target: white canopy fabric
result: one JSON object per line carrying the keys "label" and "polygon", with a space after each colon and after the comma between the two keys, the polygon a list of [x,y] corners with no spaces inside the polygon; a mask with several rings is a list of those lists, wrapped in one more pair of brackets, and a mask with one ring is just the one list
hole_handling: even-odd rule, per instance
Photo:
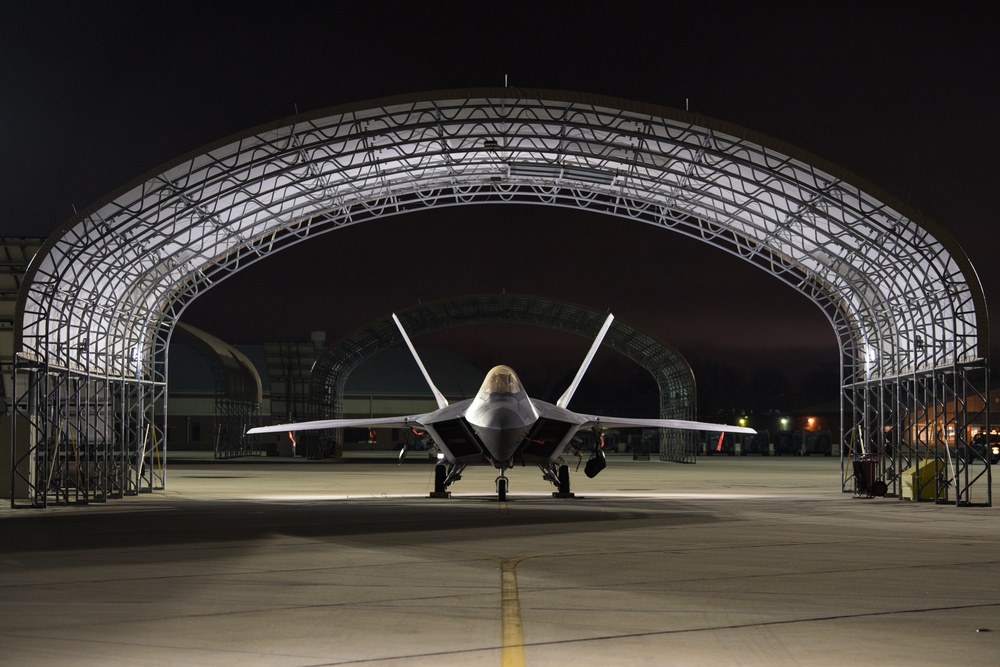
{"label": "white canopy fabric", "polygon": [[140,179],[77,216],[51,237],[32,265],[20,301],[17,348],[22,357],[58,367],[113,377],[156,380],[155,357],[185,304],[215,282],[266,255],[336,227],[386,215],[442,205],[513,202],[575,207],[643,221],[702,239],[757,264],[821,304],[838,333],[849,378],[865,381],[982,358],[986,353],[986,307],[977,275],[956,242],[937,224],[823,160],[741,128],[693,114],[616,99],[553,91],[497,89],[450,91],[376,101],[299,116],[220,141]]}

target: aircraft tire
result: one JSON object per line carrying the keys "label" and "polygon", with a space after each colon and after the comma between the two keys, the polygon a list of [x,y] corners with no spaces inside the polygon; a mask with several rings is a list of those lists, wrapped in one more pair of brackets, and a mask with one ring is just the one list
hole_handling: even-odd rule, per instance
{"label": "aircraft tire", "polygon": [[507,497],[507,478],[499,478],[497,481],[497,488],[498,500],[502,502],[506,501]]}
{"label": "aircraft tire", "polygon": [[570,493],[570,484],[569,469],[567,465],[560,465],[558,472],[558,490],[560,494],[566,494]]}
{"label": "aircraft tire", "polygon": [[439,464],[435,465],[434,488],[434,493],[446,493],[445,481],[447,473],[446,466]]}

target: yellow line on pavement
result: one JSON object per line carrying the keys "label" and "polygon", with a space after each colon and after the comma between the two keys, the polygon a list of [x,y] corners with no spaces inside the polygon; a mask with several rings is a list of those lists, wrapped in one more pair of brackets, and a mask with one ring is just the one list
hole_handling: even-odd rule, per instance
{"label": "yellow line on pavement", "polygon": [[520,559],[504,559],[499,561],[501,566],[501,608],[502,630],[502,648],[501,663],[502,667],[524,667],[525,663],[523,628],[521,618],[516,571],[516,565]]}

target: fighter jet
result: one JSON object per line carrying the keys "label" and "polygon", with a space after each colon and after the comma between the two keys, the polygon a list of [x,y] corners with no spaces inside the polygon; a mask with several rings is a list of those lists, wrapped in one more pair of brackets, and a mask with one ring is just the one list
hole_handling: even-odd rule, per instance
{"label": "fighter jet", "polygon": [[685,420],[610,417],[577,413],[567,407],[614,319],[612,313],[608,316],[571,384],[554,404],[529,397],[514,370],[504,364],[489,370],[476,397],[450,404],[433,382],[398,317],[393,313],[393,319],[437,402],[438,409],[422,414],[376,418],[322,420],[281,424],[250,429],[247,434],[255,434],[345,428],[405,428],[428,434],[438,451],[439,461],[435,468],[433,497],[449,497],[448,488],[459,479],[467,465],[491,465],[497,469],[496,490],[499,501],[506,501],[508,490],[507,470],[517,466],[538,465],[545,479],[557,488],[554,496],[571,496],[568,466],[562,457],[579,430],[593,430],[596,446],[585,467],[585,474],[592,478],[607,466],[601,435],[605,429],[634,427],[682,429],[754,434],[752,428]]}

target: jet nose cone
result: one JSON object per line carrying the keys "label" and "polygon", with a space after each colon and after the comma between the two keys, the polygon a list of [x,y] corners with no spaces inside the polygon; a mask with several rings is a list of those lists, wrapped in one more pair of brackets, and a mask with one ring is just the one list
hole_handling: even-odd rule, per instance
{"label": "jet nose cone", "polygon": [[479,429],[478,435],[493,458],[498,461],[508,461],[513,457],[525,433],[524,428],[519,426],[511,429]]}
{"label": "jet nose cone", "polygon": [[499,407],[489,412],[489,424],[492,428],[504,430],[526,427],[524,416],[515,410],[503,407]]}

